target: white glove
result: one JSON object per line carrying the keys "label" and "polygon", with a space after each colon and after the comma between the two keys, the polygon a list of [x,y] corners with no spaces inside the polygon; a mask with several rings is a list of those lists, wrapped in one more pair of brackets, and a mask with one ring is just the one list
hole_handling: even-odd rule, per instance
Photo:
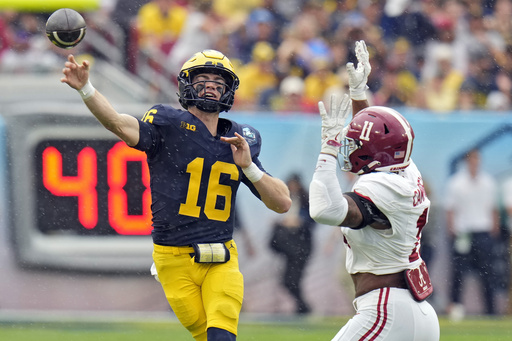
{"label": "white glove", "polygon": [[160,283],[160,279],[159,279],[155,264],[154,262],[151,266],[150,271],[151,275],[154,276],[155,280]]}
{"label": "white glove", "polygon": [[318,103],[319,112],[322,119],[322,131],[321,136],[322,138],[321,153],[333,155],[335,158],[338,155],[340,147],[345,135],[345,131],[344,129],[346,118],[351,114],[351,101],[348,95],[344,94],[341,99],[337,95],[332,95],[331,98],[330,111],[328,113],[322,101]]}
{"label": "white glove", "polygon": [[349,78],[348,82],[349,86],[350,97],[354,100],[366,100],[366,94],[368,77],[371,71],[371,66],[369,60],[369,54],[365,42],[362,40],[355,42],[355,51],[358,62],[356,69],[353,63],[350,62],[346,64],[346,68],[348,73]]}

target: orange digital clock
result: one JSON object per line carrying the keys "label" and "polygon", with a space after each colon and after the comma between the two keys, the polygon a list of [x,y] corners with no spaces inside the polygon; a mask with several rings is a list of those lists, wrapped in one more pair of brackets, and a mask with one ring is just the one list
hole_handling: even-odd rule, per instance
{"label": "orange digital clock", "polygon": [[[56,219],[52,221],[45,218],[46,214],[39,215],[39,229],[47,233],[53,233],[73,231],[80,234],[92,233],[130,235],[148,235],[151,231],[151,196],[149,188],[149,172],[145,159],[145,154],[127,146],[124,142],[84,140],[52,140],[40,141],[35,150],[35,156],[37,161],[36,172],[40,175],[37,180],[40,211],[51,211]],[[83,228],[91,232],[82,231]]]}

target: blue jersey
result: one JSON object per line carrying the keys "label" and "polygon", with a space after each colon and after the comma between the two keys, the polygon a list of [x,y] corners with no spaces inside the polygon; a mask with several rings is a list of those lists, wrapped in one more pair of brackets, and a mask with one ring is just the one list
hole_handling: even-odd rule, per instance
{"label": "blue jersey", "polygon": [[258,158],[261,147],[261,137],[258,131],[248,125],[243,125],[223,118],[219,119],[217,136],[212,136],[202,121],[187,111],[179,110],[166,105],[156,105],[147,112],[139,123],[140,129],[140,139],[135,148],[146,153],[150,174],[152,203],[153,241],[157,245],[178,246],[189,245],[193,243],[224,242],[232,239],[234,224],[236,194],[241,181],[245,183],[255,195],[259,196],[253,185],[234,162],[230,144],[220,140],[220,136],[233,137],[236,131],[245,138],[250,146],[253,162],[263,170]]}

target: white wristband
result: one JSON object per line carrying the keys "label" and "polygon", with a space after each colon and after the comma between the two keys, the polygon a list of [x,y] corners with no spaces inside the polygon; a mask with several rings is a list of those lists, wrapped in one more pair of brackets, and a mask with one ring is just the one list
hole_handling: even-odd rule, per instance
{"label": "white wristband", "polygon": [[89,79],[88,81],[84,87],[82,89],[78,90],[78,92],[82,98],[84,100],[85,100],[93,96],[96,90],[95,89],[92,85]]}
{"label": "white wristband", "polygon": [[253,183],[258,181],[263,177],[264,173],[255,163],[251,163],[249,167],[242,169],[246,177]]}

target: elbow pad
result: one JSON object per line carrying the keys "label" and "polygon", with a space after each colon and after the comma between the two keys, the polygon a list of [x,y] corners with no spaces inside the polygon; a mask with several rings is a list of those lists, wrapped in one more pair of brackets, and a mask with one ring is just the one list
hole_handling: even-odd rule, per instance
{"label": "elbow pad", "polygon": [[309,207],[310,215],[317,223],[334,226],[340,226],[346,217],[348,212],[348,203],[341,190],[336,174],[336,161],[334,157],[330,156],[321,155],[311,182],[309,190]]}

